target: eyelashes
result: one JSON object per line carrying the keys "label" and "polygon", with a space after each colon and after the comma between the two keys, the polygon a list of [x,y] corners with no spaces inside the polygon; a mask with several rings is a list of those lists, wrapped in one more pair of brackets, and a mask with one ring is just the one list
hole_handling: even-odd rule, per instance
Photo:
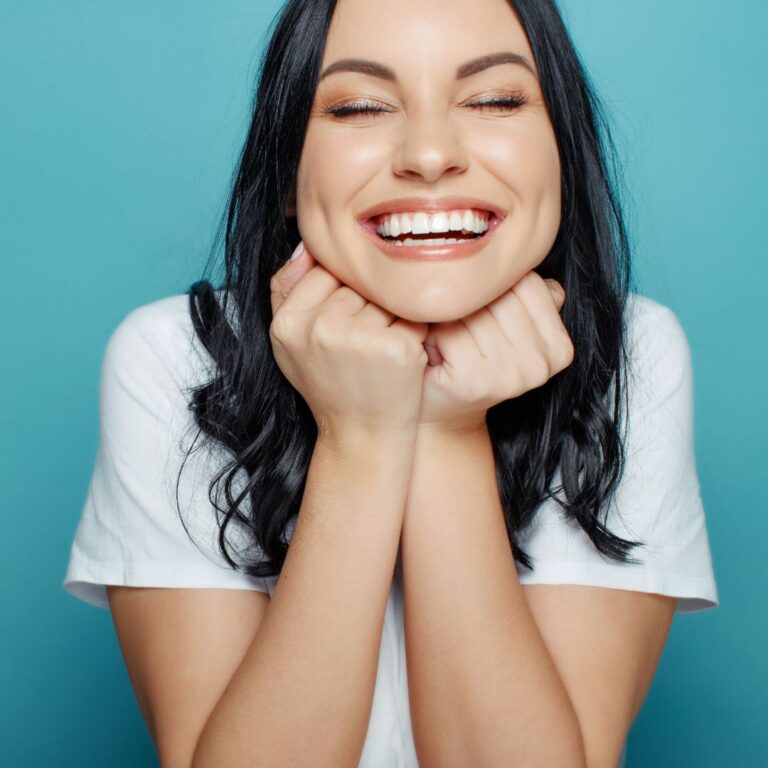
{"label": "eyelashes", "polygon": [[469,106],[483,110],[503,110],[516,109],[527,103],[527,99],[520,94],[506,96],[500,96],[476,102],[470,102]]}
{"label": "eyelashes", "polygon": [[357,101],[335,106],[326,107],[323,111],[336,117],[344,117],[356,114],[378,114],[391,111],[391,110],[378,103],[374,102]]}
{"label": "eyelashes", "polygon": [[[378,102],[359,100],[336,105],[325,107],[323,113],[339,118],[357,115],[369,115],[376,118],[380,114],[395,111]],[[477,101],[467,102],[465,106],[482,111],[508,111],[517,109],[527,103],[527,99],[520,93],[516,93]]]}

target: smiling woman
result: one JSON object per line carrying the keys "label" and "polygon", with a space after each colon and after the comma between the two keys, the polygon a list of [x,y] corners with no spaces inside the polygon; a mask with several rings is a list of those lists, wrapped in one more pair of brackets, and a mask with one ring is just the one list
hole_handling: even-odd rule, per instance
{"label": "smiling woman", "polygon": [[521,765],[604,768],[623,765],[625,739],[650,686],[674,613],[713,608],[718,601],[694,456],[691,359],[685,334],[672,310],[632,291],[630,248],[615,183],[616,159],[606,119],[553,0],[291,0],[284,5],[264,56],[255,105],[225,219],[225,275],[216,287],[209,280],[128,313],[110,338],[102,365],[100,450],[63,585],[80,599],[111,609],[128,670],[163,766],[269,765],[447,767]]}

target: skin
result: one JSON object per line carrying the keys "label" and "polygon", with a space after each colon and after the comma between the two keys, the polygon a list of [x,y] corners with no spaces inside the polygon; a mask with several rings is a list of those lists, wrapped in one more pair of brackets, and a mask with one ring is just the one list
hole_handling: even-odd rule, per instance
{"label": "skin", "polygon": [[[329,32],[321,70],[342,59],[363,58],[384,64],[396,73],[393,81],[362,72],[336,71],[319,80],[296,181],[295,210],[303,242],[310,255],[293,267],[292,285],[317,264],[363,298],[399,318],[430,325],[424,344],[428,357],[419,422],[423,428],[440,431],[470,431],[483,427],[486,410],[496,403],[540,385],[572,362],[573,346],[558,313],[564,301],[564,290],[553,280],[544,281],[533,271],[545,258],[556,238],[561,218],[560,164],[555,137],[540,87],[532,52],[519,21],[504,0],[473,3],[471,14],[462,0],[383,4],[368,0],[338,4]],[[473,196],[497,205],[507,214],[488,244],[474,256],[448,261],[420,262],[391,259],[370,241],[358,223],[359,213],[382,201],[410,195],[455,195]],[[533,71],[514,63],[502,63],[456,80],[456,69],[465,62],[492,53],[510,50],[525,57]],[[337,116],[328,109],[362,101],[378,105],[386,111]],[[521,106],[478,108],[484,100],[513,95],[524,98]]]}
{"label": "skin", "polygon": [[[561,216],[560,165],[556,141],[537,77],[522,66],[502,63],[459,81],[454,78],[458,65],[491,52],[512,51],[523,54],[535,69],[534,57],[521,26],[505,0],[425,0],[417,4],[407,1],[341,0],[334,14],[320,70],[346,57],[378,61],[394,70],[398,81],[390,82],[364,73],[336,72],[319,81],[296,181],[296,214],[303,241],[316,261],[365,298],[403,319],[431,323],[461,319],[493,301],[544,260],[556,238]],[[509,213],[489,244],[477,255],[452,261],[411,263],[389,258],[368,240],[357,222],[357,215],[374,204],[406,195],[444,196],[453,194],[468,195],[492,202]],[[361,100],[378,103],[390,111],[337,117],[326,112],[328,107]],[[528,102],[517,108],[483,110],[469,104],[509,93],[522,93]]]}
{"label": "skin", "polygon": [[[560,219],[560,171],[555,141],[535,76],[508,63],[455,83],[456,66],[480,55],[513,49],[534,61],[522,30],[505,0],[340,1],[335,14],[322,66],[347,56],[378,60],[396,71],[397,83],[352,73],[334,74],[319,87],[297,177],[295,212],[306,249],[271,278],[273,352],[282,370],[309,403],[321,427],[292,544],[274,596],[243,590],[109,588],[110,601],[128,666],[164,766],[252,765],[256,754],[264,765],[357,766],[368,725],[384,614],[398,542],[403,555],[409,698],[419,765],[445,768],[510,764],[578,768],[612,768],[653,676],[674,611],[674,599],[659,595],[573,584],[519,585],[503,523],[489,437],[478,425],[489,405],[540,385],[569,363],[573,350],[558,313],[565,298],[561,286],[534,273],[554,242]],[[413,263],[394,261],[378,251],[359,228],[356,214],[385,199],[421,194],[436,196],[459,194],[487,199],[510,213],[491,241],[476,256],[451,262]],[[510,89],[523,90],[529,102],[517,109],[481,113],[466,104]],[[355,98],[375,100],[391,111],[377,116],[330,117],[323,107]]]}

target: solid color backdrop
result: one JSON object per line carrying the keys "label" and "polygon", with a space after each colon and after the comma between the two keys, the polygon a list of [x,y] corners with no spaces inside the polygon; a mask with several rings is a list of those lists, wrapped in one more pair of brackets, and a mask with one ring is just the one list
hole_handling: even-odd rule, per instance
{"label": "solid color backdrop", "polygon": [[[202,269],[244,132],[259,53],[278,3],[239,0],[111,3],[10,0],[0,4],[0,226],[2,345],[0,479],[2,483],[2,592],[0,764],[14,768],[34,766],[133,768],[157,763],[127,676],[109,613],[76,601],[60,588],[71,542],[87,489],[98,437],[98,376],[104,345],[121,317],[139,305],[186,290]],[[762,399],[768,388],[765,330],[768,323],[766,250],[759,222],[765,223],[768,122],[763,47],[768,5],[759,1],[566,0],[562,8],[577,45],[611,113],[625,166],[639,289],[675,311],[688,335],[694,366],[697,459],[721,605],[712,611],[677,617],[650,692],[629,737],[628,768],[768,766],[763,703],[767,680],[766,633],[766,420]]]}

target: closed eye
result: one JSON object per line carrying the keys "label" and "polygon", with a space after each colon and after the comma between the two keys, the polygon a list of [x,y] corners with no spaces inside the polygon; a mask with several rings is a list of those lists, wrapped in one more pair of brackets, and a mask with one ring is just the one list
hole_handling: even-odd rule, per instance
{"label": "closed eye", "polygon": [[512,95],[510,96],[496,97],[481,101],[468,103],[468,106],[482,110],[488,109],[493,110],[504,110],[515,109],[525,104],[527,101],[522,95]]}
{"label": "closed eye", "polygon": [[374,102],[356,101],[334,106],[327,107],[324,111],[337,117],[343,117],[354,114],[360,114],[371,113],[375,114],[392,111],[380,103]]}
{"label": "closed eye", "polygon": [[[378,102],[362,101],[356,101],[328,107],[323,111],[336,117],[346,117],[351,115],[368,114],[375,116],[394,110]],[[527,103],[527,99],[520,94],[513,94],[508,96],[500,96],[473,102],[467,102],[466,106],[483,111],[487,110],[494,111],[514,110]]]}

